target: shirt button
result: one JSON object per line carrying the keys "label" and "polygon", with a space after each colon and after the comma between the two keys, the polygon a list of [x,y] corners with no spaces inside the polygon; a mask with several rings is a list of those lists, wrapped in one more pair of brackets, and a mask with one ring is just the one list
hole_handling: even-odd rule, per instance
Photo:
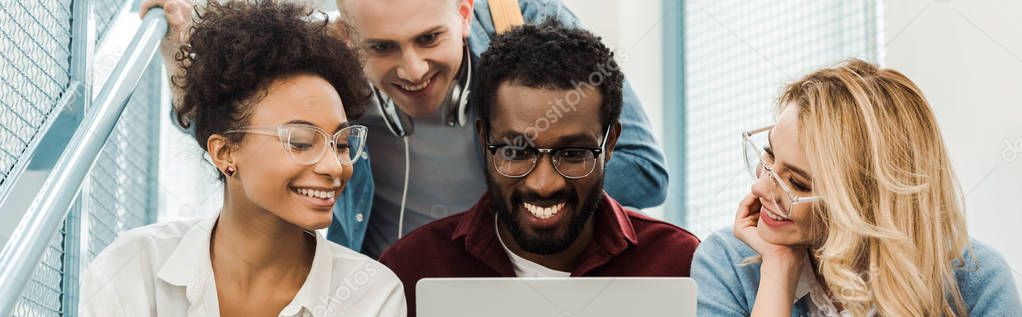
{"label": "shirt button", "polygon": [[367,151],[363,151],[361,155],[362,157],[362,159],[367,159],[369,158],[368,153]]}
{"label": "shirt button", "polygon": [[357,213],[355,216],[355,220],[358,222],[362,222],[364,221],[364,217],[362,213]]}

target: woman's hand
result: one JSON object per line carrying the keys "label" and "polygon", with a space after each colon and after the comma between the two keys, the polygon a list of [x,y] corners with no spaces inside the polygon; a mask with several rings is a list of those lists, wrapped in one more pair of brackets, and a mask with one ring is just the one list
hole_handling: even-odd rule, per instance
{"label": "woman's hand", "polygon": [[[171,78],[183,76],[184,71],[177,62],[174,55],[178,52],[181,46],[187,44],[189,39],[189,30],[192,24],[193,5],[190,0],[145,0],[140,7],[140,18],[144,18],[146,13],[151,9],[155,7],[162,7],[168,24],[168,30],[166,35],[161,42],[160,49],[161,56]],[[183,93],[177,85],[171,84],[173,99],[172,104],[176,107],[181,104],[180,99]]]}
{"label": "woman's hand", "polygon": [[179,47],[188,42],[188,30],[192,23],[193,4],[188,0],[145,0],[140,7],[140,18],[144,18],[146,13],[153,7],[162,7],[168,24],[168,31],[165,37],[161,43],[161,53],[165,58],[170,57],[176,52]]}
{"label": "woman's hand", "polygon": [[764,240],[759,233],[758,223],[760,215],[761,201],[753,194],[749,194],[742,201],[738,209],[733,228],[733,234],[740,240],[748,245],[762,257],[764,261],[775,261],[791,263],[800,265],[803,259],[805,250],[804,247],[781,245],[770,243]]}
{"label": "woman's hand", "polygon": [[751,316],[790,316],[794,300],[794,294],[805,256],[806,251],[804,247],[774,244],[766,241],[760,236],[758,224],[762,204],[754,194],[749,194],[742,201],[738,209],[733,229],[734,236],[749,246],[761,256],[762,262],[760,268],[760,281],[756,299]]}

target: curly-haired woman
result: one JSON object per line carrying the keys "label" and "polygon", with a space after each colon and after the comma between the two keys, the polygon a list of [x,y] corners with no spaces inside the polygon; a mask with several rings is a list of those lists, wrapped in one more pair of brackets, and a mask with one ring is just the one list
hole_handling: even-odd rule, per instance
{"label": "curly-haired woman", "polygon": [[206,151],[224,183],[224,204],[215,217],[197,220],[177,220],[126,231],[98,256],[82,277],[80,315],[91,316],[404,316],[406,311],[401,283],[391,271],[368,257],[328,241],[313,230],[329,227],[335,201],[351,176],[353,163],[360,157],[367,129],[348,121],[359,116],[368,96],[359,61],[340,39],[330,35],[325,20],[315,18],[312,11],[300,5],[276,1],[212,2],[204,8],[191,28],[189,44],[182,47],[175,58],[184,71],[173,79],[183,94],[177,114],[181,126],[193,126],[197,143]]}

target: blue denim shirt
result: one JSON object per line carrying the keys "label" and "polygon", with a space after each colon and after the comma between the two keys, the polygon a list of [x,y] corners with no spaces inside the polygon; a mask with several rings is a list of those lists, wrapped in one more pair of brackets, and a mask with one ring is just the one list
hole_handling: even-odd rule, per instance
{"label": "blue denim shirt", "polygon": [[[716,232],[702,242],[695,254],[692,265],[691,275],[698,284],[698,316],[750,316],[756,297],[760,275],[759,264],[740,266],[743,261],[757,253],[734,236],[730,228]],[[1022,316],[1022,306],[1010,268],[1001,255],[989,247],[973,239],[970,251],[966,252],[964,256],[965,265],[955,271],[955,277],[970,316],[976,317],[989,316]],[[809,296],[804,296],[793,305],[792,316],[808,316]]]}
{"label": "blue denim shirt", "polygon": [[[615,149],[613,159],[609,161],[605,178],[605,190],[625,206],[636,208],[654,207],[663,203],[667,195],[668,174],[663,154],[650,129],[651,125],[642,108],[641,102],[626,80],[623,89],[623,107],[620,119],[622,132]],[[334,218],[328,233],[328,239],[357,251],[361,250],[366,232],[374,194],[373,178],[367,153],[355,164],[354,173],[334,209]],[[562,24],[581,27],[579,19],[558,0],[518,0],[525,23],[539,23],[550,17],[556,17]],[[495,32],[487,0],[476,0],[468,44],[471,52],[476,58],[487,49]]]}

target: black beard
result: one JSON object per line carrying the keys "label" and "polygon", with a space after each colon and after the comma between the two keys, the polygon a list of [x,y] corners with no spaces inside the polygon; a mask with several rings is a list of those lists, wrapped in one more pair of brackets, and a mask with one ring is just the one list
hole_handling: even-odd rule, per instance
{"label": "black beard", "polygon": [[[491,208],[496,211],[499,221],[509,232],[520,248],[529,253],[545,255],[555,254],[566,249],[577,240],[587,222],[597,210],[602,200],[603,184],[602,178],[585,197],[589,197],[573,216],[570,220],[567,233],[562,237],[547,235],[536,237],[527,236],[523,231],[518,219],[512,212],[513,206],[521,205],[525,198],[539,198],[533,195],[518,193],[512,194],[510,205],[504,203],[504,195],[493,181],[488,173],[487,180],[491,196]],[[528,201],[545,200],[552,200],[563,201],[572,206],[577,206],[577,200],[575,194],[570,193],[559,193],[550,198],[532,199]]]}

